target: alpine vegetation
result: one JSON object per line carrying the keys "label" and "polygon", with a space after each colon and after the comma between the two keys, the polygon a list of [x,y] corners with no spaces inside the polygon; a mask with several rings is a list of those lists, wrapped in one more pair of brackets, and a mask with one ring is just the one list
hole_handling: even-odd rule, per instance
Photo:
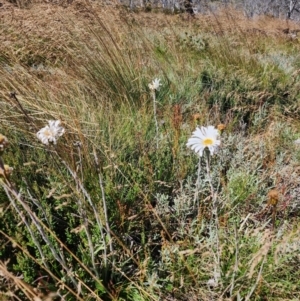
{"label": "alpine vegetation", "polygon": [[[265,16],[247,19],[241,11],[233,11],[229,4],[221,11],[216,10],[215,1],[210,1],[214,9],[204,15],[196,14],[191,18],[184,13],[162,13],[149,2],[148,11],[126,9],[122,6],[100,1],[2,1],[1,10],[0,51],[0,300],[97,301],[206,301],[217,300],[264,301],[298,300],[300,295],[299,243],[300,225],[300,102],[300,41],[286,33],[298,34],[299,24]],[[289,62],[288,68],[282,68],[284,62]]]}

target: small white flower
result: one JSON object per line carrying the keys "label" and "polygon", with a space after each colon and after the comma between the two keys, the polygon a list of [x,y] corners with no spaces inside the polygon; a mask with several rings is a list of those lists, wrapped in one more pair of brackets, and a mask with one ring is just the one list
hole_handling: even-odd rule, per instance
{"label": "small white flower", "polygon": [[160,79],[155,78],[148,86],[150,90],[155,91],[153,90],[158,90],[161,85],[160,80]]}
{"label": "small white flower", "polygon": [[49,125],[48,125],[43,128],[36,134],[38,139],[44,144],[48,145],[50,143],[56,144],[56,142],[57,138],[63,135],[65,131],[65,129],[64,128],[60,126],[61,121],[59,120],[51,120],[49,121],[48,122]]}
{"label": "small white flower", "polygon": [[212,278],[207,281],[207,286],[210,288],[214,288],[218,286],[218,284],[214,278]]}
{"label": "small white flower", "polygon": [[210,126],[206,127],[200,127],[202,128],[197,127],[195,131],[193,132],[192,137],[188,139],[187,146],[188,147],[189,147],[201,156],[203,155],[203,152],[206,147],[209,150],[211,155],[214,155],[215,152],[217,152],[219,145],[220,147],[221,142],[219,139],[219,131],[213,126]]}
{"label": "small white flower", "polygon": [[295,145],[300,146],[300,138],[298,138],[298,139],[294,141],[294,143]]}
{"label": "small white flower", "polygon": [[221,276],[219,272],[214,272],[214,278],[210,278],[207,282],[207,286],[211,289],[217,287],[219,282],[219,280]]}

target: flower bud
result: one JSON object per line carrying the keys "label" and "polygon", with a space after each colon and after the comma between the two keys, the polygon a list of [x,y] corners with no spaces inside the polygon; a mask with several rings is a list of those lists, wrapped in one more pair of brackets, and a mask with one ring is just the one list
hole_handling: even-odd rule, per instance
{"label": "flower bud", "polygon": [[219,124],[217,127],[217,128],[221,133],[226,127],[226,125],[224,124]]}
{"label": "flower bud", "polygon": [[0,134],[0,151],[3,151],[9,144],[8,140],[4,135]]}
{"label": "flower bud", "polygon": [[13,170],[13,168],[8,165],[4,164],[4,173],[7,178],[12,174]]}

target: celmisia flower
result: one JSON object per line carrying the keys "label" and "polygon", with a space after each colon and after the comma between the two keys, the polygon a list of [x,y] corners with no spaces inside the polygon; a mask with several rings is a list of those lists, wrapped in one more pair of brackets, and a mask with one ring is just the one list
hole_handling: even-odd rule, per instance
{"label": "celmisia flower", "polygon": [[65,131],[65,129],[64,128],[60,126],[61,121],[59,120],[51,120],[49,121],[48,122],[49,125],[48,125],[43,128],[36,134],[38,139],[44,144],[48,145],[50,143],[56,144],[57,138],[63,135]]}
{"label": "celmisia flower", "polygon": [[215,152],[217,152],[219,146],[221,142],[219,139],[219,131],[213,126],[209,126],[207,127],[200,127],[202,128],[197,127],[195,131],[193,132],[192,137],[188,139],[188,141],[186,145],[200,155],[198,156],[203,156],[203,152],[206,147],[209,151],[212,156]]}
{"label": "celmisia flower", "polygon": [[148,86],[150,90],[155,91],[153,90],[158,90],[161,85],[160,80],[160,79],[155,78]]}

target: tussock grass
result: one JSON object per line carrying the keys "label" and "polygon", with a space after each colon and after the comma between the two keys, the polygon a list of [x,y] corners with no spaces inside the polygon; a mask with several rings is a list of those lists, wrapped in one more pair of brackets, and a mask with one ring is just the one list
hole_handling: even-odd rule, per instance
{"label": "tussock grass", "polygon": [[[50,4],[33,4],[25,10],[5,2],[0,31],[0,132],[9,139],[10,147],[1,150],[0,170],[1,246],[0,278],[1,298],[8,300],[297,300],[299,296],[299,272],[295,268],[299,263],[299,177],[300,149],[294,142],[299,136],[299,41],[282,32],[288,26],[293,31],[298,25],[264,17],[250,21],[229,10],[188,19],[179,15],[132,13],[118,7],[75,1],[67,8]],[[209,168],[186,148],[186,142],[197,125],[214,125],[225,124],[220,152],[211,159]],[[66,132],[54,147],[42,145],[34,134],[50,120],[61,120]],[[155,78],[160,78],[162,85],[153,98],[148,85]],[[12,175],[7,173],[4,163],[14,168]]]}

